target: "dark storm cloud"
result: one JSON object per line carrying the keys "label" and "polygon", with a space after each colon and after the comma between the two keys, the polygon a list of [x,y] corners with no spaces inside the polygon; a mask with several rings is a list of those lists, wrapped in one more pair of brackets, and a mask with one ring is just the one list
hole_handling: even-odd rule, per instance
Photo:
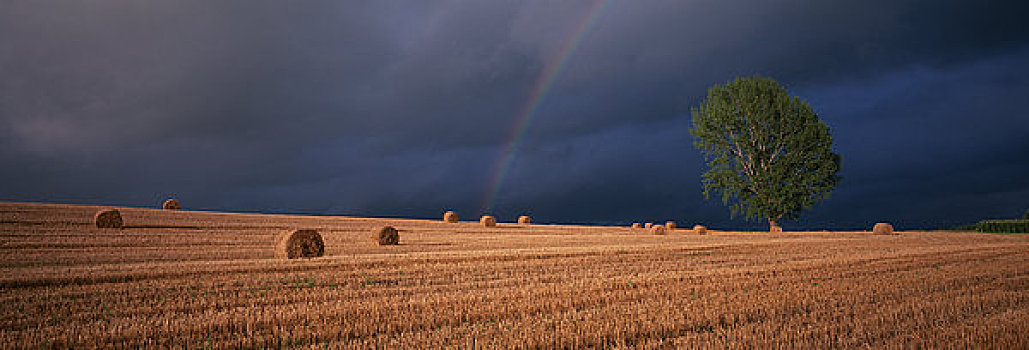
{"label": "dark storm cloud", "polygon": [[933,225],[953,226],[976,217],[1014,217],[1028,208],[1029,171],[1029,120],[1023,111],[1029,107],[1029,73],[1024,63],[1029,56],[1029,47],[1009,54],[976,61],[951,69],[937,70],[920,68],[896,72],[867,83],[814,88],[808,93],[815,106],[820,105],[834,131],[839,151],[845,156],[844,177],[849,186],[841,186],[835,199],[827,203],[823,217],[833,215],[833,207],[845,208],[856,217],[878,217],[910,222],[912,226]]}
{"label": "dark storm cloud", "polygon": [[[434,217],[446,206],[474,215],[478,210],[500,150],[543,69],[554,60],[592,2],[419,1],[415,2],[140,2],[124,1],[63,2],[17,1],[0,4],[0,91],[1,199],[148,205],[174,194],[195,207],[211,209]],[[674,219],[736,225],[717,201],[704,202],[698,190],[703,165],[688,136],[688,110],[712,84],[749,74],[771,75],[814,104],[833,131],[844,160],[845,181],[832,199],[806,216],[809,222],[858,227],[883,216],[914,225],[942,225],[1023,211],[1027,170],[1025,97],[1029,91],[1027,5],[1020,2],[931,1],[611,2],[605,5],[541,103],[498,196],[495,210],[507,216],[529,210],[544,221],[609,222]]]}

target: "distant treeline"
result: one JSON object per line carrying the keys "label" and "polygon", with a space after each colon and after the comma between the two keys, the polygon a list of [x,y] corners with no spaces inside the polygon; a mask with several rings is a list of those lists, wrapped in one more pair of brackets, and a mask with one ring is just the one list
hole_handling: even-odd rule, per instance
{"label": "distant treeline", "polygon": [[976,224],[976,230],[980,232],[997,233],[1029,233],[1029,220],[984,220]]}
{"label": "distant treeline", "polygon": [[987,233],[1029,233],[1029,220],[984,220],[975,224],[967,225],[956,228],[958,230],[972,230]]}
{"label": "distant treeline", "polygon": [[1005,220],[983,220],[977,223],[973,224],[956,227],[954,230],[965,231],[975,231],[987,233],[1029,233],[1029,210],[1027,210],[1021,219]]}

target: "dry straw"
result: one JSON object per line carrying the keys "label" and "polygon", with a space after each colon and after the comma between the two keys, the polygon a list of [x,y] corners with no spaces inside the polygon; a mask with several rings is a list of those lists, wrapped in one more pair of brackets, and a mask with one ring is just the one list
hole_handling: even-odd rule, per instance
{"label": "dry straw", "polygon": [[483,226],[488,227],[495,227],[496,225],[496,219],[492,216],[485,215],[487,216],[481,216],[480,222]]}
{"label": "dry straw", "polygon": [[704,226],[700,225],[696,225],[693,227],[693,231],[694,231],[698,234],[703,235],[707,233],[707,228]]}
{"label": "dry straw", "polygon": [[666,234],[666,227],[662,225],[652,225],[649,229],[650,233],[654,234],[655,235],[662,235]]}
{"label": "dry straw", "polygon": [[391,226],[384,226],[373,230],[373,238],[376,239],[379,245],[399,245],[399,234],[397,229]]}
{"label": "dry straw", "polygon": [[649,229],[653,226],[653,223],[649,222],[648,222],[644,224],[644,228]]}
{"label": "dry straw", "polygon": [[307,258],[319,257],[324,255],[325,246],[322,237],[316,230],[310,229],[299,229],[285,232],[279,235],[275,251],[276,258],[284,259]]}
{"label": "dry straw", "polygon": [[174,199],[167,199],[163,204],[162,208],[168,210],[179,210],[183,209],[181,204],[178,200]]}
{"label": "dry straw", "polygon": [[449,223],[455,223],[459,221],[459,217],[457,213],[453,211],[446,211],[443,216],[443,221]]}
{"label": "dry straw", "polygon": [[894,234],[894,232],[893,228],[891,224],[887,223],[879,222],[881,223],[876,223],[873,228],[873,233],[876,234],[880,234],[887,235]]}
{"label": "dry straw", "polygon": [[782,228],[778,225],[775,225],[770,227],[770,232],[773,233],[779,233],[783,232]]}
{"label": "dry straw", "polygon": [[631,224],[631,228],[636,229],[638,229],[642,227],[641,223],[636,222],[636,223]]}
{"label": "dry straw", "polygon": [[668,230],[672,230],[676,229],[677,226],[675,222],[673,221],[667,221],[665,225]]}
{"label": "dry straw", "polygon": [[94,217],[94,222],[97,228],[122,228],[123,224],[123,221],[119,211],[115,209],[107,209],[105,210],[101,210],[96,213]]}
{"label": "dry straw", "polygon": [[532,221],[531,217],[523,215],[518,218],[518,223],[521,224],[531,224],[532,222]]}

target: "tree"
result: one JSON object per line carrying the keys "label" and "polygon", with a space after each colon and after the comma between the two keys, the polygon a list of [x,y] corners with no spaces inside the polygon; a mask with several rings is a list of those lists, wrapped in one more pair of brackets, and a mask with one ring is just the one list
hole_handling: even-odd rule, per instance
{"label": "tree", "polygon": [[820,121],[810,105],[796,97],[789,96],[785,88],[773,79],[754,76],[711,87],[705,100],[692,109],[692,127],[690,131],[694,138],[694,145],[703,153],[710,169],[701,176],[705,198],[710,199],[712,193],[720,193],[724,204],[729,205],[733,217],[740,213],[746,219],[767,219],[772,232],[778,230],[780,220],[797,218],[802,210],[808,209],[826,198],[839,181],[840,156],[832,151],[832,139],[828,127]]}

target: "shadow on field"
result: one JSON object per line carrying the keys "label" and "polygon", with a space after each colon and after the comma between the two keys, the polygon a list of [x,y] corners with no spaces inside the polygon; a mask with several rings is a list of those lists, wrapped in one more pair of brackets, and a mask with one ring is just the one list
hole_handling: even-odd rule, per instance
{"label": "shadow on field", "polygon": [[161,229],[181,229],[196,230],[200,230],[203,228],[196,226],[190,226],[168,225],[126,225],[121,228],[126,229],[152,229],[156,228]]}
{"label": "shadow on field", "polygon": [[450,246],[454,245],[454,243],[442,242],[429,242],[425,243],[400,243],[400,245],[421,246]]}
{"label": "shadow on field", "polygon": [[24,221],[4,220],[0,220],[0,225],[10,225],[33,226],[39,226],[44,225],[44,222],[40,221]]}

